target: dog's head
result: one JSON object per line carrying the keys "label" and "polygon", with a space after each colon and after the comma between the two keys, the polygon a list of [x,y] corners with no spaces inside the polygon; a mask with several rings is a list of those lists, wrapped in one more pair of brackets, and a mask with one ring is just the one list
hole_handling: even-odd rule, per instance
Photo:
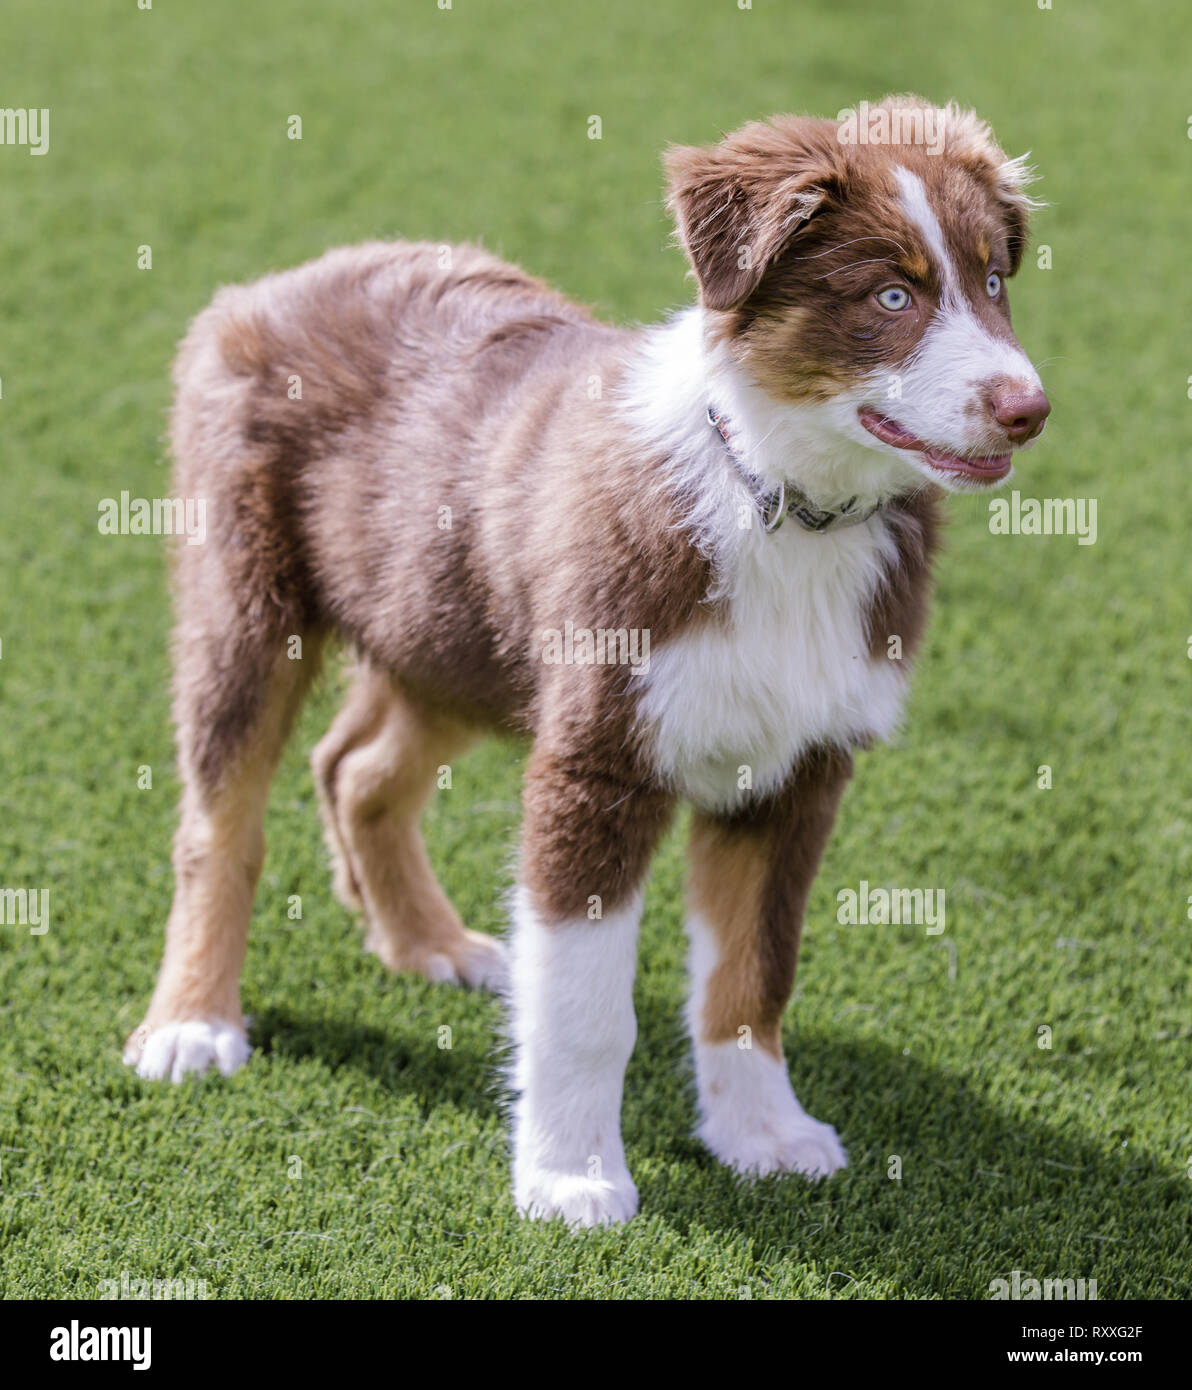
{"label": "dog's head", "polygon": [[710,148],[673,147],[666,156],[670,208],[696,275],[710,331],[769,398],[793,404],[815,404],[842,442],[886,455],[892,480],[912,484],[924,477],[953,490],[997,483],[1010,472],[1012,453],[1039,435],[1050,408],[1037,373],[1013,335],[1006,284],[1024,257],[1030,208],[1025,161],[1008,159],[975,114],[895,96],[836,121],[788,117],[747,125]]}

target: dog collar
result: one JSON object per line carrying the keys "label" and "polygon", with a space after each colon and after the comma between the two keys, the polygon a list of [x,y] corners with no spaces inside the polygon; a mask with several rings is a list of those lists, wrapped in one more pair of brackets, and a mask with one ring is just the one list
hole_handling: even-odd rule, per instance
{"label": "dog collar", "polygon": [[748,488],[760,515],[764,531],[771,534],[781,526],[787,515],[793,516],[804,529],[816,533],[857,525],[869,519],[880,507],[880,503],[862,511],[856,510],[856,495],[837,509],[817,508],[808,496],[792,484],[780,483],[777,488],[767,489],[764,484],[744,463],[740,453],[732,440],[724,415],[709,404],[707,411],[708,422],[717,430]]}

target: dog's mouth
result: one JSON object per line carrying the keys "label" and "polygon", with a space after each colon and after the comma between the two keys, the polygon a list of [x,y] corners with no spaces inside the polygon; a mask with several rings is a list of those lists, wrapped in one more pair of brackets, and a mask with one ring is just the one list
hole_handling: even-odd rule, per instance
{"label": "dog's mouth", "polygon": [[1012,465],[1011,452],[990,456],[961,455],[925,443],[895,421],[868,407],[861,407],[858,413],[859,422],[875,437],[893,447],[919,453],[930,467],[943,474],[960,475],[979,481],[993,483],[1001,480],[1010,472]]}

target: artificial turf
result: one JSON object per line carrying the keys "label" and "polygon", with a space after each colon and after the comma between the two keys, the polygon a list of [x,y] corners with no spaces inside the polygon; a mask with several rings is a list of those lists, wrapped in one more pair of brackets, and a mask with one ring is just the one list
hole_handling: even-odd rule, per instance
{"label": "artificial turf", "polygon": [[[0,556],[0,887],[50,890],[49,930],[0,926],[0,1289],[6,1297],[95,1296],[106,1279],[190,1279],[210,1297],[985,1298],[999,1277],[1095,1279],[1100,1298],[1189,1296],[1192,1117],[1189,1112],[1190,718],[1189,508],[1189,14],[1164,3],[889,4],[874,0],[565,4],[366,0],[259,5],[7,0],[0,106],[50,108],[49,153],[0,145]],[[164,424],[172,346],[215,288],[371,236],[480,241],[619,321],[652,320],[692,295],[659,202],[658,151],[778,110],[825,113],[902,89],[974,105],[1044,174],[1035,242],[1050,247],[1050,269],[1032,251],[1011,290],[1019,335],[1042,368],[1055,412],[1013,484],[1028,496],[1097,498],[1099,538],[991,535],[985,500],[953,498],[932,626],[902,736],[862,757],[814,894],[785,1042],[800,1099],[842,1132],[852,1166],[820,1187],[795,1179],[739,1183],[689,1138],[694,1116],[682,1034],[682,822],[658,859],[647,898],[638,986],[639,1039],[626,1084],[625,1137],[643,1208],[629,1227],[577,1234],[514,1216],[497,1071],[502,1029],[494,1001],[384,972],[330,891],[306,758],[343,690],[335,669],[306,710],[276,782],[243,988],[257,1052],[241,1074],[173,1087],[142,1084],[119,1060],[151,987],[172,886],[168,855],[176,798],[167,703],[169,609],[160,540],[98,534],[100,498],[165,494]],[[435,866],[467,923],[499,932],[517,830],[521,746],[490,744],[462,762],[426,821]],[[862,881],[946,889],[947,930],[838,924],[835,894]]]}

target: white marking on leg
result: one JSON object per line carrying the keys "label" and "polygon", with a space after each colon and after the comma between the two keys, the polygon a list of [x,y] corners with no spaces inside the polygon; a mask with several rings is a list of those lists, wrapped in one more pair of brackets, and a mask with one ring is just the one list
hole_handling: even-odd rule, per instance
{"label": "white marking on leg", "polygon": [[632,1001],[640,898],[594,922],[582,917],[556,926],[545,925],[523,887],[515,895],[511,974],[512,1033],[515,1051],[512,1083],[518,1094],[514,1105],[513,1168],[515,1201],[522,1214],[536,1218],[560,1216],[576,1227],[627,1221],[637,1210],[637,1193],[626,1165],[620,1130],[623,1076],[637,1034]]}
{"label": "white marking on leg", "polygon": [[230,1076],[248,1061],[252,1050],[243,1029],[221,1021],[188,1020],[164,1024],[153,1030],[146,1039],[138,1057],[131,1045],[125,1056],[126,1064],[135,1065],[139,1076],[151,1080],[169,1080],[178,1084],[188,1075],[201,1075],[214,1066],[225,1076]]}
{"label": "white marking on leg", "polygon": [[702,1018],[708,980],[720,959],[719,946],[714,931],[694,913],[689,919],[691,988],[688,1011],[700,1113],[697,1135],[718,1159],[741,1174],[758,1175],[792,1171],[819,1179],[847,1165],[847,1155],[834,1128],[808,1115],[795,1096],[784,1061],[772,1056],[749,1037],[711,1043],[702,1040]]}

